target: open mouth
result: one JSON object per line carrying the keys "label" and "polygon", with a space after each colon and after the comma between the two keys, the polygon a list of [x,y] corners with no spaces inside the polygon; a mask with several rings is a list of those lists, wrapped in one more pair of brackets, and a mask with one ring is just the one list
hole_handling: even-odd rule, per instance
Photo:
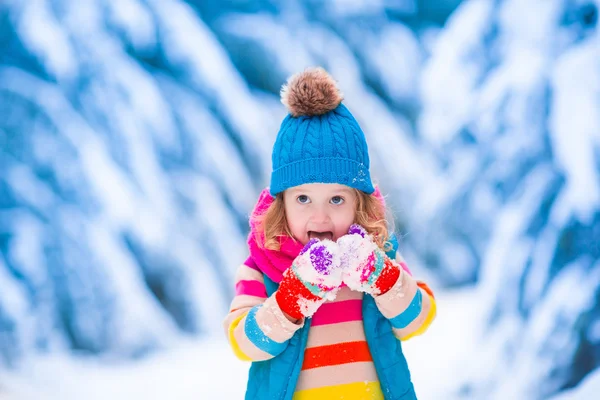
{"label": "open mouth", "polygon": [[319,232],[314,231],[310,231],[309,230],[308,235],[309,240],[315,238],[321,240],[326,240],[324,239],[332,240],[333,238],[333,232],[329,231]]}

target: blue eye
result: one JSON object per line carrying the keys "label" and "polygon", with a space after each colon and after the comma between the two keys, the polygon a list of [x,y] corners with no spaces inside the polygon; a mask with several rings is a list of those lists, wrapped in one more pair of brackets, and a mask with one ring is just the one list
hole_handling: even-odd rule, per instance
{"label": "blue eye", "polygon": [[310,203],[310,199],[305,195],[301,195],[297,197],[297,202],[301,204],[306,204]]}
{"label": "blue eye", "polygon": [[335,196],[331,198],[330,203],[334,205],[340,205],[344,203],[344,199],[340,196]]}

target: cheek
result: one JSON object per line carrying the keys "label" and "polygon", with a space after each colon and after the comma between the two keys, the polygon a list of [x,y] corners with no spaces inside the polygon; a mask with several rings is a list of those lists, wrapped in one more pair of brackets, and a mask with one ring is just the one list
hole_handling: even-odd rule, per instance
{"label": "cheek", "polygon": [[288,223],[290,230],[294,236],[298,237],[299,233],[303,230],[302,229],[303,224],[301,223],[296,219],[292,219],[288,220]]}
{"label": "cheek", "polygon": [[295,238],[301,241],[305,238],[302,237],[306,234],[305,229],[306,223],[305,218],[302,213],[297,210],[291,207],[286,213],[286,217],[289,229]]}
{"label": "cheek", "polygon": [[335,233],[337,237],[342,236],[346,234],[349,228],[355,221],[355,213],[353,208],[349,208],[351,209],[346,210],[338,215],[336,219],[335,226]]}

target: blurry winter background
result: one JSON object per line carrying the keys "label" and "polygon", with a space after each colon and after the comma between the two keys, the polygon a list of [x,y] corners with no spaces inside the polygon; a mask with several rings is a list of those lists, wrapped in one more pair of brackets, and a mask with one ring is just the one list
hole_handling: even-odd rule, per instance
{"label": "blurry winter background", "polygon": [[394,212],[402,250],[416,275],[427,279],[438,294],[439,317],[427,334],[404,345],[420,399],[597,399],[600,389],[600,59],[599,0],[259,0],[1,0],[0,9],[0,399],[240,399],[244,393],[247,365],[235,359],[225,343],[221,323],[233,293],[233,272],[245,255],[247,217],[261,188],[268,184],[271,146],[285,112],[277,93],[288,76],[308,66],[323,65],[339,82],[348,104],[368,135],[374,175]]}

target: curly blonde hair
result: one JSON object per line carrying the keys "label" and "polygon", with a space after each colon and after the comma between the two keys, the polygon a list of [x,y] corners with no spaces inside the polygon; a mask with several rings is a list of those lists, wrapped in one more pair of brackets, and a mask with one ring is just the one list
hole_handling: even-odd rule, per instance
{"label": "curly blonde hair", "polygon": [[[390,250],[388,223],[386,217],[388,212],[383,201],[375,196],[367,194],[357,189],[353,189],[357,200],[356,205],[356,214],[354,223],[361,225],[371,235],[378,246],[386,251]],[[281,239],[286,236],[294,238],[288,226],[285,211],[283,193],[279,193],[264,214],[256,217],[257,227],[255,234],[255,238],[258,245],[263,248],[276,251],[280,250],[281,243]]]}

